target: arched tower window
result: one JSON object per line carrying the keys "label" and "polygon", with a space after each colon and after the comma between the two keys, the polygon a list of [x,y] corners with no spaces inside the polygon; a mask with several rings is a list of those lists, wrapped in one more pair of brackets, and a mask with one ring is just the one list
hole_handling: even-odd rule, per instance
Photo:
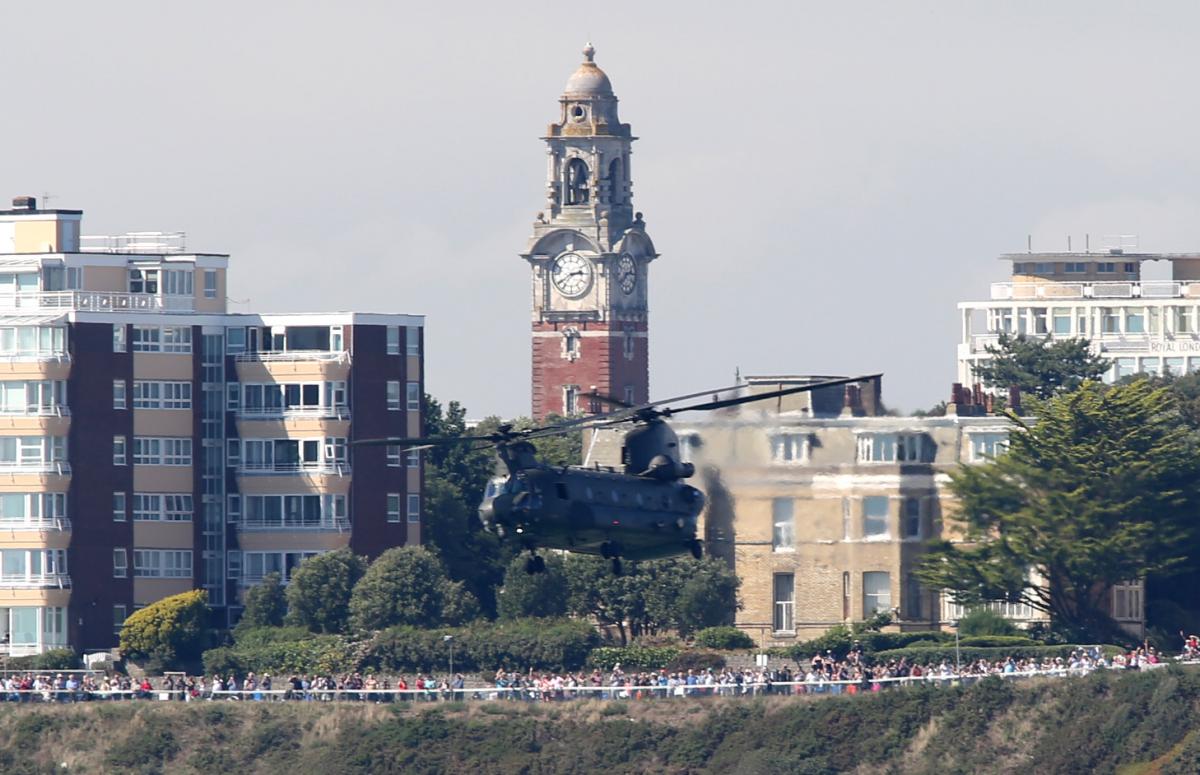
{"label": "arched tower window", "polygon": [[620,158],[615,158],[609,166],[609,182],[610,200],[612,204],[617,205],[623,204],[623,198],[624,192],[622,163]]}
{"label": "arched tower window", "polygon": [[587,204],[590,196],[589,177],[589,171],[586,162],[578,158],[573,158],[567,164],[566,173],[566,205],[573,205]]}

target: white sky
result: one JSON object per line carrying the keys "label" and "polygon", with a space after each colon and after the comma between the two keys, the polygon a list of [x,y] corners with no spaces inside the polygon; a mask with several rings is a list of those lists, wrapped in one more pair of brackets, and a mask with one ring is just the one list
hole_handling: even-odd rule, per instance
{"label": "white sky", "polygon": [[589,36],[635,131],[634,198],[662,255],[651,272],[651,391],[662,396],[729,384],[736,366],[744,373],[885,372],[885,401],[906,410],[930,405],[950,393],[958,331],[955,302],[987,295],[988,282],[1005,278],[999,252],[1022,250],[1030,232],[1036,249],[1065,249],[1066,235],[1136,233],[1147,250],[1200,250],[1200,106],[1195,83],[1200,67],[1200,4],[1179,2],[672,3],[110,2],[5,2],[0,13],[0,61],[6,76],[0,134],[0,196],[53,193],[50,206],[85,209],[84,233],[184,229],[191,249],[232,253],[232,308],[280,311],[349,309],[427,314],[427,387],[441,399],[461,399],[474,417],[529,413],[529,278],[521,251],[544,196],[543,131]]}

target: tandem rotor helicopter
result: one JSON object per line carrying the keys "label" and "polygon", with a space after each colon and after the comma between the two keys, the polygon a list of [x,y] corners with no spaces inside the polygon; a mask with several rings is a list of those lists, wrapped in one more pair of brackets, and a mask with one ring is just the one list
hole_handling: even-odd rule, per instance
{"label": "tandem rotor helicopter", "polygon": [[[517,541],[529,554],[525,570],[532,574],[544,572],[546,563],[537,550],[552,549],[598,555],[610,561],[614,575],[622,573],[622,559],[654,559],[690,553],[699,560],[703,545],[697,537],[697,521],[705,503],[703,492],[684,482],[695,473],[693,464],[680,460],[678,439],[665,419],[684,412],[710,411],[782,396],[873,379],[876,375],[834,379],[752,395],[721,399],[717,396],[737,388],[708,391],[632,406],[604,396],[592,395],[593,399],[620,407],[614,411],[520,431],[504,425],[493,435],[369,439],[358,444],[398,446],[409,449],[454,444],[493,446],[508,473],[489,481],[478,513],[485,528],[503,539]],[[624,436],[621,470],[607,467],[554,466],[538,461],[533,439],[623,424],[634,425]],[[693,405],[669,406],[710,395],[713,399]]]}

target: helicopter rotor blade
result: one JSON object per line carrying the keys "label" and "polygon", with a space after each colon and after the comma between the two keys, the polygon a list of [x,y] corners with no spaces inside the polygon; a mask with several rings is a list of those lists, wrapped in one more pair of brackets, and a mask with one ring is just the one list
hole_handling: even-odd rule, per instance
{"label": "helicopter rotor blade", "polygon": [[622,400],[609,395],[603,394],[595,392],[581,394],[580,398],[587,398],[597,402],[617,407],[620,409],[631,409],[633,405]]}
{"label": "helicopter rotor blade", "polygon": [[416,448],[423,449],[441,446],[451,446],[461,444],[471,444],[479,442],[485,442],[489,445],[493,445],[500,440],[496,435],[480,436],[473,436],[465,435],[450,437],[392,437],[356,440],[350,444],[360,446],[397,446],[410,449]]}
{"label": "helicopter rotor blade", "polygon": [[669,416],[683,412],[694,411],[709,411],[789,395],[812,391],[816,389],[869,381],[882,377],[882,373],[867,375],[832,379],[784,389],[720,400],[675,409],[669,408],[662,410],[663,415]]}

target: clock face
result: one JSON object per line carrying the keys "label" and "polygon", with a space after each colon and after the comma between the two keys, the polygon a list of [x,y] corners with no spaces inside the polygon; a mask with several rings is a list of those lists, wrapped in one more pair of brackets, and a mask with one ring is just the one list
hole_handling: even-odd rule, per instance
{"label": "clock face", "polygon": [[592,277],[592,266],[590,261],[575,253],[566,253],[556,258],[551,267],[551,278],[556,288],[565,296],[574,298],[583,295],[591,285]]}
{"label": "clock face", "polygon": [[637,267],[635,261],[628,253],[622,256],[617,265],[617,279],[619,286],[623,293],[628,294],[632,293],[637,283]]}

